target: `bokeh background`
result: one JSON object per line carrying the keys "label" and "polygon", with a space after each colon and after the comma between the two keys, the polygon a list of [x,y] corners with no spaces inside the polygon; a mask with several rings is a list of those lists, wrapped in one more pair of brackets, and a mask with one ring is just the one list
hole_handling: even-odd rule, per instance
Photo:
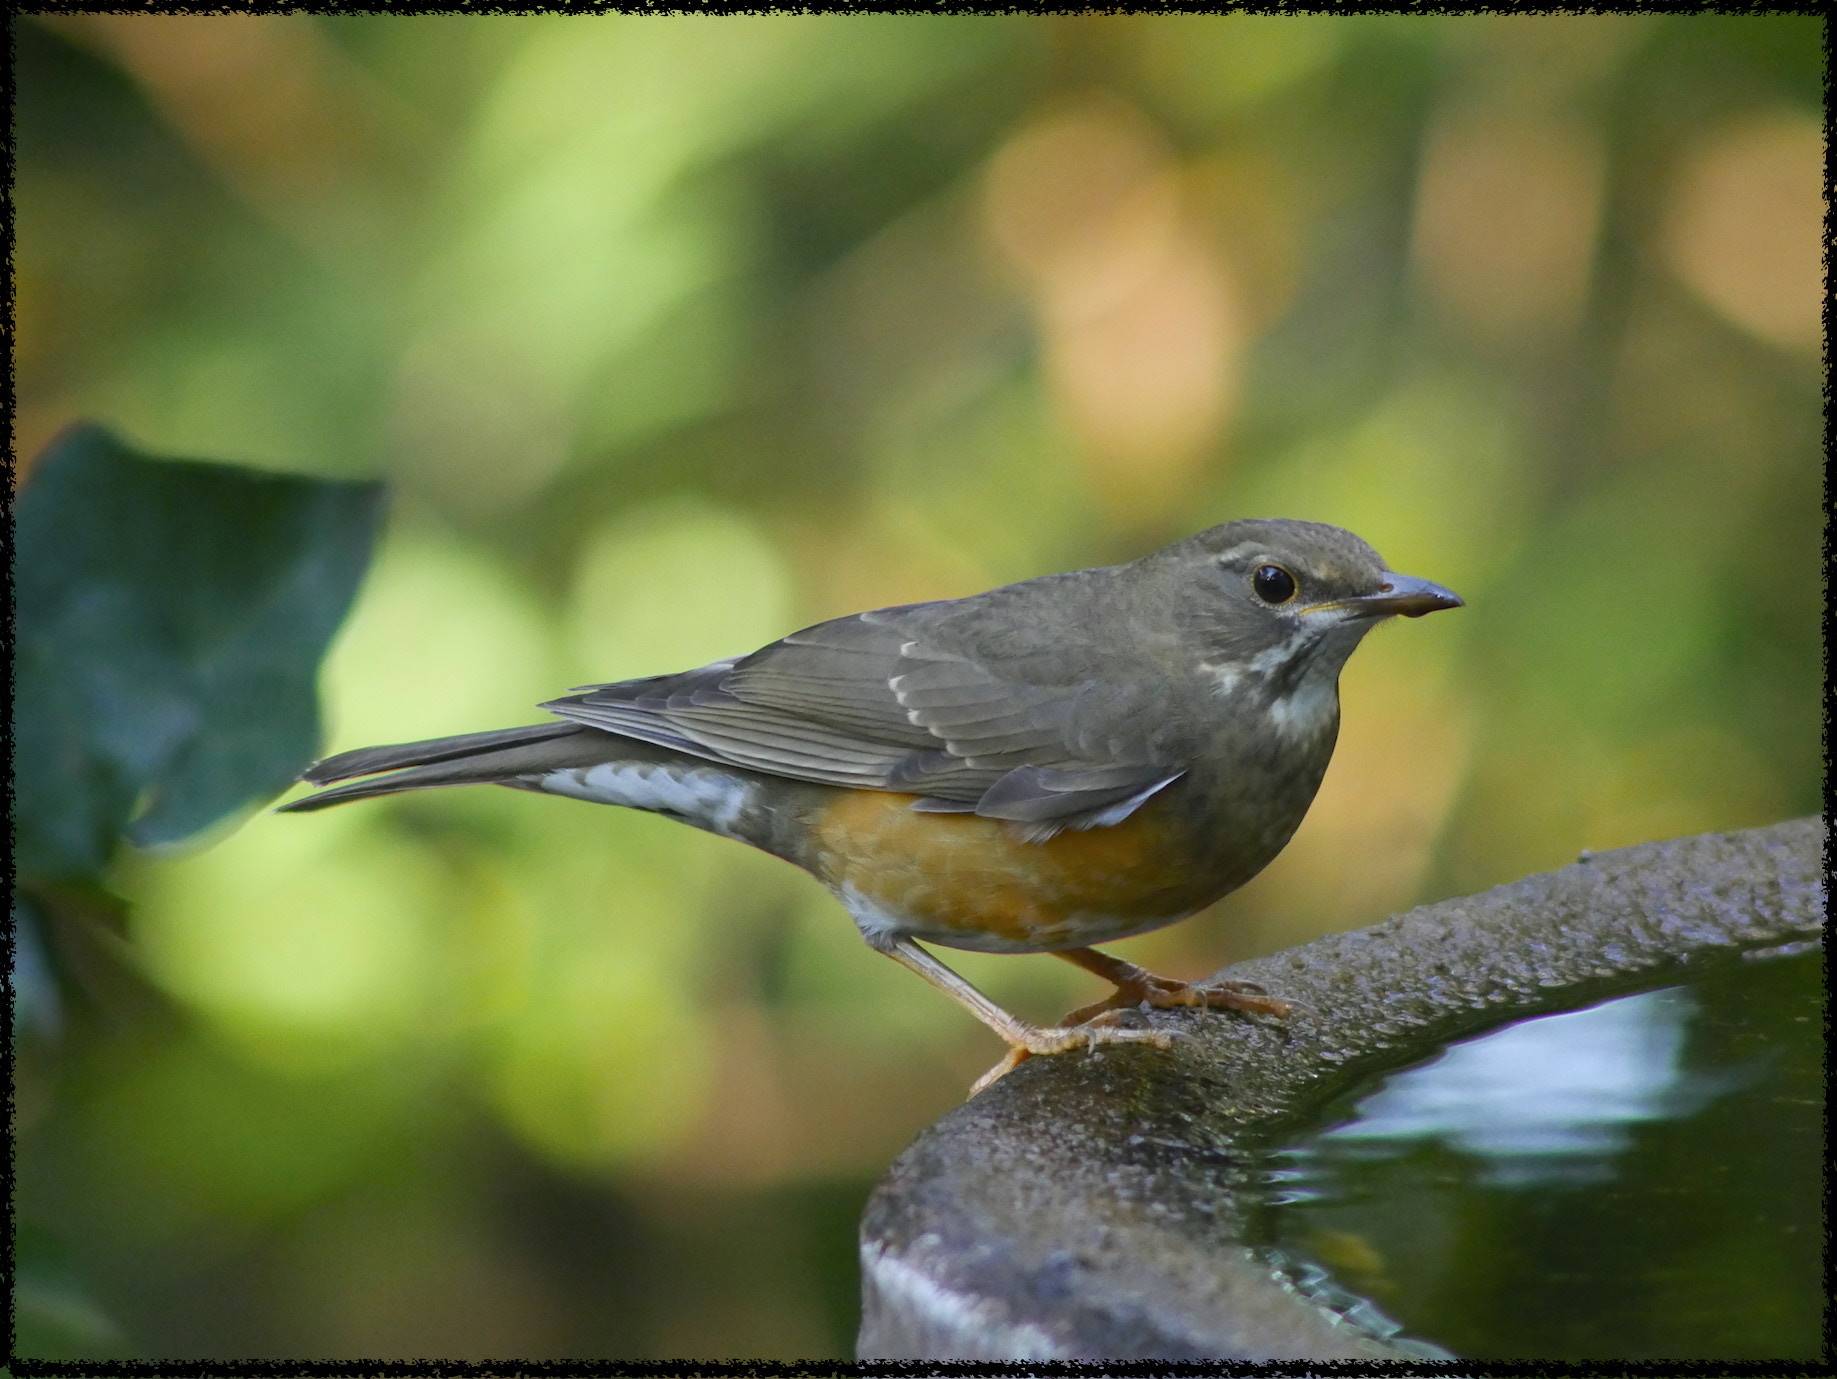
{"label": "bokeh background", "polygon": [[[1351,526],[1400,567],[1459,589],[1468,609],[1377,633],[1345,674],[1342,743],[1313,813],[1277,864],[1208,914],[1117,950],[1183,976],[1626,843],[1813,812],[1820,784],[1822,21],[1800,16],[1286,17],[94,17],[27,18],[16,28],[18,454],[85,417],[152,451],[390,482],[394,515],[375,569],[324,674],[330,750],[537,720],[531,705],[567,686],[700,664],[828,616],[1124,558],[1233,515],[1299,516]],[[137,1356],[846,1356],[855,1324],[854,1218],[876,1176],[1000,1051],[962,1011],[863,946],[837,905],[785,865],[655,818],[485,788],[406,797],[302,818],[260,814],[180,855],[121,858],[135,964],[170,1003],[167,1019],[31,1026],[19,1090],[21,1222],[62,1251],[74,1348]],[[1098,993],[1053,960],[962,956],[961,968],[1002,1002],[1043,1020]]]}

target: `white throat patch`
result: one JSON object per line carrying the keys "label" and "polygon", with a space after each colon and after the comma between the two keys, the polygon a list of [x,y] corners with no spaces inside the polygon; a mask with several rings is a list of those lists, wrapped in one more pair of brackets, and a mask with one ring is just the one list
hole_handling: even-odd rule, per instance
{"label": "white throat patch", "polygon": [[1299,652],[1308,638],[1297,632],[1285,641],[1260,652],[1245,666],[1233,663],[1203,662],[1200,668],[1213,679],[1215,692],[1221,696],[1229,695],[1248,678],[1254,681],[1272,673]]}
{"label": "white throat patch", "polygon": [[1269,720],[1279,734],[1291,740],[1310,740],[1319,736],[1331,725],[1338,712],[1337,674],[1322,677],[1310,673],[1288,698],[1275,700],[1269,707]]}
{"label": "white throat patch", "polygon": [[1338,678],[1347,660],[1374,624],[1364,621],[1342,624],[1327,631],[1297,685],[1286,699],[1278,699],[1270,705],[1270,721],[1279,733],[1292,740],[1307,740],[1326,732],[1336,720],[1338,712]]}
{"label": "white throat patch", "polygon": [[1306,635],[1299,630],[1281,643],[1264,649],[1243,666],[1220,662],[1203,662],[1200,668],[1212,681],[1214,694],[1228,697],[1244,685],[1277,673],[1294,656],[1308,654],[1308,643],[1321,639],[1313,648],[1310,662],[1287,697],[1274,700],[1269,707],[1269,720],[1279,735],[1292,740],[1309,740],[1328,730],[1336,719],[1338,708],[1337,681],[1342,668],[1372,624],[1350,623]]}

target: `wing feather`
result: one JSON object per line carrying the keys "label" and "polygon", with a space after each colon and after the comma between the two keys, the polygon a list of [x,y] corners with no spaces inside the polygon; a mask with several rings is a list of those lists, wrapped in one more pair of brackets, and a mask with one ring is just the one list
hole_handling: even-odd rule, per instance
{"label": "wing feather", "polygon": [[[1043,625],[1037,619],[1024,623],[1025,654],[1007,654],[980,613],[986,600],[1019,597],[1025,583],[967,600],[884,609],[803,629],[750,655],[674,675],[590,687],[544,706],[562,718],[740,767],[814,782],[919,794],[915,808],[937,812],[973,812],[1012,821],[1038,839],[1068,827],[1097,827],[1117,823],[1185,771],[1181,754],[1155,739],[1155,717],[1126,658],[1100,659],[1094,649],[1075,640],[1061,658],[1042,654]],[[1089,627],[1088,618],[1057,605],[1043,605],[1074,637]],[[1117,725],[1094,751],[1088,729],[1096,705],[1098,720]],[[1049,684],[1037,678],[1045,667],[1062,677]]]}

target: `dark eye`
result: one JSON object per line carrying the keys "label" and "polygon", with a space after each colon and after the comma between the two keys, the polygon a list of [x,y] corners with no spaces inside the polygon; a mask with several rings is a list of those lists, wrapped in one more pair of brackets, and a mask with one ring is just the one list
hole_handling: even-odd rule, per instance
{"label": "dark eye", "polygon": [[1257,568],[1252,575],[1252,586],[1255,593],[1261,600],[1273,605],[1286,603],[1295,596],[1298,587],[1294,578],[1287,570],[1272,564],[1266,564]]}

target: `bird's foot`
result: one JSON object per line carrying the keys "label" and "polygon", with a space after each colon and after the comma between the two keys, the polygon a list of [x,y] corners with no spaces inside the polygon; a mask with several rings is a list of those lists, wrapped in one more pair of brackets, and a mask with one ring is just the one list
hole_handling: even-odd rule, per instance
{"label": "bird's foot", "polygon": [[1143,1005],[1160,1010],[1192,1007],[1235,1010],[1284,1020],[1301,1006],[1297,1003],[1268,995],[1265,989],[1253,983],[1233,981],[1189,982],[1160,977],[1137,968],[1134,973],[1118,981],[1112,996],[1070,1012],[1062,1023],[1072,1027],[1103,1017],[1106,1013]]}
{"label": "bird's foot", "polygon": [[1027,1027],[1002,1060],[976,1080],[970,1091],[971,1098],[1031,1057],[1052,1055],[1109,1044],[1136,1043],[1165,1049],[1171,1047],[1176,1036],[1166,1031],[1130,1026],[1124,1023],[1133,1012],[1112,1010],[1098,1013],[1093,1019],[1071,1026],[1051,1028]]}

